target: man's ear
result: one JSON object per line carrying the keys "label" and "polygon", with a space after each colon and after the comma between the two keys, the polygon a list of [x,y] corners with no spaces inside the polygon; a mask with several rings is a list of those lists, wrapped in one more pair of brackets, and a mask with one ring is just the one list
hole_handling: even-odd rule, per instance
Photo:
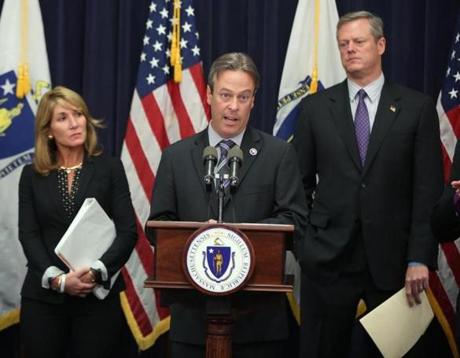
{"label": "man's ear", "polygon": [[386,45],[386,39],[383,37],[382,37],[377,41],[378,51],[379,55],[383,55],[384,51],[385,53]]}
{"label": "man's ear", "polygon": [[207,101],[208,105],[211,105],[212,96],[212,92],[210,87],[211,86],[207,85]]}

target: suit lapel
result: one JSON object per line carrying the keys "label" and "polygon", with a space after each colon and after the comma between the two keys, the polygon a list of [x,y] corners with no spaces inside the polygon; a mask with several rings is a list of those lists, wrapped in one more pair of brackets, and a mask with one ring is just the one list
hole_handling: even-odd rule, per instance
{"label": "suit lapel", "polygon": [[[243,185],[244,180],[250,168],[257,158],[260,153],[262,149],[263,143],[261,136],[257,132],[253,130],[249,127],[247,127],[241,143],[241,149],[243,153],[243,160],[242,165],[238,172],[240,181],[240,186]],[[225,196],[224,207],[229,203],[231,194]]]}
{"label": "suit lapel", "polygon": [[348,89],[346,79],[341,85],[337,86],[335,91],[330,93],[330,109],[331,115],[335,122],[338,132],[342,139],[352,160],[358,169],[361,170],[362,166],[357,144],[356,139],[352,113],[351,112]]}
{"label": "suit lapel", "polygon": [[93,177],[95,168],[94,164],[95,158],[86,157],[84,163],[82,170],[81,168],[78,190],[76,194],[76,202],[75,204],[77,208],[81,207],[86,197],[86,192],[91,181]]}
{"label": "suit lapel", "polygon": [[206,186],[203,179],[205,174],[204,162],[203,161],[203,151],[205,147],[209,145],[209,141],[207,129],[205,129],[196,137],[195,144],[191,151],[191,158],[195,172],[199,179],[201,190],[206,197],[208,198],[208,202],[210,202],[210,209],[213,215],[210,217],[217,217],[218,208],[217,207],[217,198],[214,189],[207,190]]}
{"label": "suit lapel", "polygon": [[[192,149],[191,153],[193,166],[197,176],[202,179],[205,174],[204,170],[203,155],[203,151],[205,147],[209,145],[209,142],[207,134],[207,129],[200,133],[197,137],[195,141],[195,145]],[[200,180],[203,190],[206,190],[206,188],[203,180]]]}
{"label": "suit lapel", "polygon": [[400,109],[399,103],[400,95],[393,90],[392,89],[391,85],[385,84],[382,91],[373,127],[371,132],[367,154],[364,168],[363,175],[368,171],[385,137],[399,113]]}
{"label": "suit lapel", "polygon": [[248,126],[242,140],[241,147],[243,154],[243,162],[241,167],[239,171],[240,183],[242,183],[244,179],[250,168],[256,159],[262,148],[263,143],[260,136],[257,132],[253,130]]}

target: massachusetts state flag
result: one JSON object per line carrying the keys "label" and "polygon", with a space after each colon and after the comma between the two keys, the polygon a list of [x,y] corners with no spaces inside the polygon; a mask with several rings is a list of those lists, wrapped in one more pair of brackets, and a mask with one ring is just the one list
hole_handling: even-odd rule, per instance
{"label": "massachusetts state flag", "polygon": [[[342,67],[335,34],[338,17],[335,0],[299,0],[292,28],[284,65],[279,92],[277,111],[277,117],[273,132],[275,136],[288,140],[292,137],[297,121],[300,100],[306,96],[333,85],[345,79],[345,73]],[[288,298],[296,320],[300,323],[299,303],[300,299],[300,268],[292,253],[288,251],[286,261],[286,274],[295,275],[294,294],[288,294]]]}
{"label": "massachusetts state flag", "polygon": [[147,240],[143,229],[149,215],[152,190],[162,151],[166,147],[172,143],[204,129],[208,125],[209,112],[206,100],[206,90],[200,58],[199,36],[195,24],[195,10],[191,0],[172,1],[156,0],[150,3],[150,13],[146,22],[146,27],[136,87],[134,93],[122,153],[122,158],[128,178],[133,203],[137,217],[139,239],[136,248],[122,272],[127,286],[126,294],[122,295],[122,303],[129,325],[140,348],[145,350],[154,343],[158,336],[169,329],[169,312],[164,308],[159,307],[158,297],[153,290],[144,288],[144,281],[153,271],[153,250]]}
{"label": "massachusetts state flag", "polygon": [[26,268],[26,261],[18,239],[18,184],[23,165],[31,162],[33,157],[34,135],[34,116],[38,102],[43,94],[50,86],[50,77],[41,14],[38,0],[5,0],[0,19],[0,194],[1,201],[0,215],[0,330],[18,322],[19,316],[20,289],[24,279]]}
{"label": "massachusetts state flag", "polygon": [[276,121],[273,131],[275,136],[288,140],[292,136],[297,120],[298,106],[302,98],[317,91],[331,86],[345,79],[346,75],[341,64],[336,38],[336,25],[338,21],[338,17],[335,0],[299,0],[292,28],[284,65],[279,91]]}

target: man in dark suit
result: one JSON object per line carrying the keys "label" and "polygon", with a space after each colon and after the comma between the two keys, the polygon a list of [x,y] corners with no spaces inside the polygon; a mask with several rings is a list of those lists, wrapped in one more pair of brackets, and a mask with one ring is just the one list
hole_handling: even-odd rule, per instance
{"label": "man in dark suit", "polygon": [[[239,173],[240,184],[235,192],[228,191],[223,210],[223,222],[294,224],[297,235],[302,235],[306,217],[306,206],[294,150],[290,145],[278,139],[247,126],[259,81],[259,76],[253,61],[246,55],[238,52],[221,55],[211,66],[208,79],[207,100],[211,107],[212,120],[206,130],[172,145],[163,152],[154,187],[150,219],[162,220],[205,221],[215,222],[218,217],[216,190],[208,190],[203,180],[205,173],[202,156],[204,148],[210,145],[218,148],[221,141],[230,139],[242,149],[244,158]],[[235,305],[244,309],[235,311],[235,323],[233,331],[233,357],[283,357],[282,342],[287,336],[287,311],[284,295],[276,294],[268,297],[256,294],[238,293]],[[172,353],[174,357],[203,357],[205,337],[205,298],[197,294],[193,294],[175,302],[171,305],[171,327]],[[246,307],[254,307],[249,312]]]}
{"label": "man in dark suit", "polygon": [[[428,287],[429,269],[436,266],[437,246],[430,229],[429,216],[442,188],[442,172],[438,120],[432,100],[425,95],[386,81],[382,71],[381,59],[386,47],[382,19],[368,12],[362,11],[341,16],[337,26],[337,37],[342,63],[347,75],[346,81],[305,99],[294,138],[309,209],[309,221],[304,239],[299,246],[298,256],[303,270],[302,293],[302,353],[304,357],[347,357],[352,329],[358,301],[362,298],[370,311],[404,286],[409,306],[420,302],[419,294]],[[373,356],[371,344],[365,356]]]}

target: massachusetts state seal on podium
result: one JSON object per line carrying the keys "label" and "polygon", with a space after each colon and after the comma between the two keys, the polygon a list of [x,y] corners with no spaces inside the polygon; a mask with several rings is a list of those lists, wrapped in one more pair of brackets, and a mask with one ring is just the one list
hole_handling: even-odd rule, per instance
{"label": "massachusetts state seal on podium", "polygon": [[200,291],[212,295],[227,295],[240,289],[246,284],[252,273],[254,261],[254,251],[252,245],[246,236],[241,232],[228,226],[217,224],[200,229],[193,234],[188,241],[184,249],[184,256],[183,261],[185,274],[190,277],[190,282]]}

